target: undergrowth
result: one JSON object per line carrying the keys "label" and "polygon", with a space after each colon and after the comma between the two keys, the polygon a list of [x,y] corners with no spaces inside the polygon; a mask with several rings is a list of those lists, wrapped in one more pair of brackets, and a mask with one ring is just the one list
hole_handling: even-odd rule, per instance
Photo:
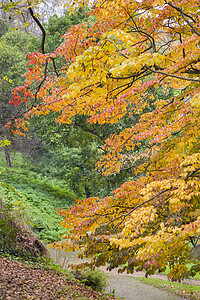
{"label": "undergrowth", "polygon": [[107,275],[99,270],[92,270],[87,268],[80,271],[74,271],[73,273],[76,279],[77,279],[82,283],[83,283],[87,286],[91,287],[93,290],[100,291],[100,292],[105,291],[105,289],[108,284],[107,279]]}

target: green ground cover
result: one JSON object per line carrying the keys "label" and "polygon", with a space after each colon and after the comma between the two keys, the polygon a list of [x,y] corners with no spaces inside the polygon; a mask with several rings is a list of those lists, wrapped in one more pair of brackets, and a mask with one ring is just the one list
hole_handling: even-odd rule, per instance
{"label": "green ground cover", "polygon": [[69,188],[64,180],[59,180],[55,178],[41,176],[40,174],[32,171],[25,167],[20,155],[18,153],[16,156],[12,167],[7,167],[4,162],[3,153],[1,153],[0,160],[0,192],[6,202],[14,205],[15,209],[23,211],[29,221],[30,224],[39,238],[46,242],[51,242],[60,239],[64,231],[63,227],[59,225],[59,221],[62,219],[57,213],[60,208],[68,208],[73,202],[76,197],[75,193]]}

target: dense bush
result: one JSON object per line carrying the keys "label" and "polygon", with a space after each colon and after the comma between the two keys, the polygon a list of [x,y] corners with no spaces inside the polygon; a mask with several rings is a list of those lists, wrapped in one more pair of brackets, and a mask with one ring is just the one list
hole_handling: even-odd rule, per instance
{"label": "dense bush", "polygon": [[87,268],[80,271],[76,270],[74,273],[75,278],[79,280],[81,282],[90,287],[94,290],[99,291],[104,291],[108,283],[106,274],[102,272],[99,270],[95,270],[87,269]]}

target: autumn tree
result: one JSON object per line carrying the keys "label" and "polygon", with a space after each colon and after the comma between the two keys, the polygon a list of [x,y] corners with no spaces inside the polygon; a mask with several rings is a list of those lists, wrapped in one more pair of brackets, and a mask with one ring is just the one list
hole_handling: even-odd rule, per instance
{"label": "autumn tree", "polygon": [[[134,169],[133,178],[113,191],[113,195],[101,199],[94,197],[77,201],[69,210],[60,212],[65,218],[62,223],[65,228],[70,229],[70,234],[62,237],[66,240],[58,247],[70,250],[82,249],[82,254],[91,258],[90,266],[98,266],[108,264],[109,269],[121,266],[121,271],[131,272],[145,270],[147,275],[170,268],[169,279],[179,280],[188,275],[193,275],[200,271],[200,264],[191,254],[192,247],[198,246],[200,218],[199,202],[200,156],[199,147],[200,65],[199,52],[200,34],[199,1],[195,0],[190,1],[180,0],[173,2],[165,0],[115,0],[95,1],[92,13],[95,17],[95,22],[88,22],[72,26],[64,35],[64,42],[52,53],[33,53],[28,56],[26,82],[23,87],[19,87],[14,90],[12,104],[22,106],[24,102],[29,108],[24,117],[16,121],[14,132],[20,134],[26,131],[28,120],[36,115],[46,115],[51,111],[60,113],[57,119],[59,123],[73,123],[76,115],[85,115],[91,124],[116,124],[127,116],[132,118],[132,125],[106,139],[101,151],[102,155],[96,166],[104,176],[120,172],[129,165]],[[80,1],[73,0],[68,4],[72,11],[76,4],[81,7]],[[159,89],[168,96],[159,98],[155,91]],[[61,58],[63,63],[61,67],[55,64]],[[192,266],[186,265],[190,261]]]}

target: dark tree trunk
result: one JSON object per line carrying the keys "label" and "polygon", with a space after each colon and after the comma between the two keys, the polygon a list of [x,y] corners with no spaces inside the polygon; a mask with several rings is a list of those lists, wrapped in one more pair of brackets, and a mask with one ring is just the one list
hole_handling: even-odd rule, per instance
{"label": "dark tree trunk", "polygon": [[91,193],[88,187],[85,185],[85,190],[86,196],[87,198],[91,197]]}
{"label": "dark tree trunk", "polygon": [[8,149],[9,148],[5,146],[4,149],[5,156],[8,168],[9,167],[11,167],[11,161]]}

